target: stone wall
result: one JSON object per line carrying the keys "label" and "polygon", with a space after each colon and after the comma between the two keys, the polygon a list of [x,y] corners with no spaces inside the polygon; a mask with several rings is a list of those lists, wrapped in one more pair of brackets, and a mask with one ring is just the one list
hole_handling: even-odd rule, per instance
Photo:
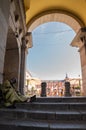
{"label": "stone wall", "polygon": [[[15,34],[11,28],[9,26],[8,32],[6,46],[5,56],[4,63],[4,75],[3,80],[9,79],[7,80],[9,80],[14,77],[16,77],[16,79],[18,79],[19,73],[19,50],[17,40]],[[16,85],[18,86],[17,83]]]}
{"label": "stone wall", "polygon": [[9,0],[0,0],[0,84],[2,82],[3,78],[3,73],[4,61],[5,51],[6,45],[7,33],[8,29],[9,15],[10,8],[9,5]]}
{"label": "stone wall", "polygon": [[[27,30],[26,26],[25,17],[24,7],[23,0],[0,0],[0,83],[1,83],[6,79],[10,79],[14,77],[16,77],[18,82],[17,84],[17,88],[21,87],[23,88],[24,86],[24,81],[25,67],[25,63],[27,48],[32,46],[29,46],[29,42],[31,38],[30,39],[28,33],[27,35]],[[25,46],[24,53],[22,53],[22,39],[25,39]],[[22,86],[21,85],[22,83]]]}

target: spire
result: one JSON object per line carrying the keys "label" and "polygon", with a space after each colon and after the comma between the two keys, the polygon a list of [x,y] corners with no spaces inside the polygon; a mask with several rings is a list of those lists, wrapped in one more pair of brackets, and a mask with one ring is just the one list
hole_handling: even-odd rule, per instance
{"label": "spire", "polygon": [[68,79],[68,74],[66,72],[66,76],[65,79]]}
{"label": "spire", "polygon": [[68,74],[66,72],[65,81],[68,81],[69,79]]}

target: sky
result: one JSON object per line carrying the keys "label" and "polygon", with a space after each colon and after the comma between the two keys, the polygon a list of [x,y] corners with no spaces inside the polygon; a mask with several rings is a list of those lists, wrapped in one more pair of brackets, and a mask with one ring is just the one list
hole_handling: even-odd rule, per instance
{"label": "sky", "polygon": [[66,74],[67,74],[69,78],[78,78],[80,74],[81,77],[81,71],[80,56],[78,50],[78,48],[70,46],[70,44],[75,36],[76,34],[72,29],[71,27],[70,27],[66,24],[59,22],[49,22],[44,24],[43,24],[34,29],[32,33],[33,47],[28,50],[27,63],[27,69],[31,74],[34,77],[40,78],[42,80],[61,80],[65,79]]}

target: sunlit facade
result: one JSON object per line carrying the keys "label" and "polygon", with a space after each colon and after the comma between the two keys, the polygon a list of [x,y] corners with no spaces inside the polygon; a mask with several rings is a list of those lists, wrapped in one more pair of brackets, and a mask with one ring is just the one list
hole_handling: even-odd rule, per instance
{"label": "sunlit facade", "polygon": [[[46,82],[47,84],[46,90],[47,96],[50,96],[48,97],[52,96],[51,97],[54,96],[64,96],[65,94],[65,79],[63,80],[43,80],[40,82]],[[68,82],[70,82],[70,90],[71,96],[80,96],[81,95],[82,85],[82,79],[78,78],[70,78],[69,77]],[[38,92],[39,97],[41,94],[41,85],[36,85],[36,88]]]}

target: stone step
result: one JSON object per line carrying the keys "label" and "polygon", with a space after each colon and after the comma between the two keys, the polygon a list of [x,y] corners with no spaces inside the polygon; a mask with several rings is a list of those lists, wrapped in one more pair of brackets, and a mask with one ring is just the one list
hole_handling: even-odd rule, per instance
{"label": "stone step", "polygon": [[76,102],[74,103],[79,102],[86,102],[86,97],[80,96],[78,97],[37,97],[36,103],[37,102],[56,102],[54,103],[59,102]]}
{"label": "stone step", "polygon": [[35,120],[31,120],[27,121],[21,120],[2,120],[1,118],[0,123],[0,130],[7,130],[5,129],[14,130],[86,130],[86,122],[78,121],[74,122],[76,121],[62,121],[64,122],[57,121],[59,122],[48,121],[44,120],[46,121],[39,120],[41,121]]}
{"label": "stone step", "polygon": [[4,130],[8,128],[10,130],[31,130],[86,130],[86,103],[85,98],[81,97],[77,99],[75,98],[77,97],[71,98],[73,97],[67,97],[63,98],[37,98],[36,102],[31,103],[27,102],[23,103],[17,103],[16,105],[16,109],[0,109],[0,130]]}
{"label": "stone step", "polygon": [[67,110],[65,111],[72,110],[86,110],[86,103],[82,102],[77,103],[67,102],[68,103],[64,102],[56,102],[58,103],[52,102],[53,103],[49,102],[35,102],[31,103],[27,102],[29,103],[25,102],[27,103],[18,103],[16,104],[16,108],[20,108],[30,110]]}
{"label": "stone step", "polygon": [[15,119],[19,120],[17,119],[21,120],[19,119],[25,120],[34,119],[41,120],[45,120],[49,121],[47,120],[60,121],[70,121],[68,120],[72,121],[76,120],[74,121],[86,121],[86,111],[45,111],[39,110],[41,111],[36,110],[32,110],[16,109],[0,109],[0,115],[1,119]]}

